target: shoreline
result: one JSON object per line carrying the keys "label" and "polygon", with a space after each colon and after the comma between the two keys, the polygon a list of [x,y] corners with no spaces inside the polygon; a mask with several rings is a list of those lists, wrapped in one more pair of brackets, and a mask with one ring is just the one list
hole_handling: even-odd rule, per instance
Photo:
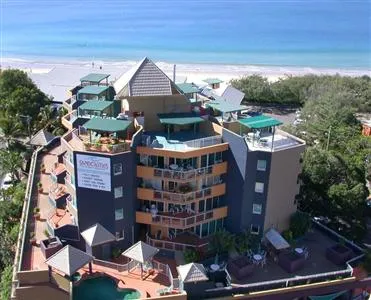
{"label": "shoreline", "polygon": [[[53,96],[57,101],[63,98],[62,93],[66,94],[68,89],[73,87],[78,83],[80,78],[89,73],[107,73],[111,75],[110,78],[113,81],[123,74],[138,62],[133,60],[114,61],[106,60],[94,60],[94,67],[91,60],[72,60],[67,58],[59,60],[46,60],[38,58],[33,59],[25,58],[7,58],[3,57],[1,65],[2,69],[17,68],[27,72],[34,82],[46,93]],[[233,79],[251,75],[260,75],[267,78],[268,81],[274,82],[287,76],[302,76],[310,74],[315,75],[338,75],[355,77],[364,75],[371,76],[371,69],[326,68],[318,68],[298,66],[279,66],[257,65],[210,64],[190,63],[191,64],[176,63],[176,82],[193,82],[200,85],[205,84],[203,80],[210,77],[219,78],[226,83]],[[172,79],[173,77],[173,68],[174,64],[166,61],[154,61],[154,63]]]}

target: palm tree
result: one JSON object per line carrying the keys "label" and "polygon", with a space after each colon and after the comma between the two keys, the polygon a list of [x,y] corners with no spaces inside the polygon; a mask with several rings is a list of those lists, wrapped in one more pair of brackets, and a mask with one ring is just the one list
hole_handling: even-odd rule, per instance
{"label": "palm tree", "polygon": [[1,115],[0,118],[0,128],[2,133],[1,138],[1,140],[5,142],[7,148],[8,148],[12,141],[13,141],[22,134],[22,127],[20,123],[14,118],[9,117],[11,116]]}
{"label": "palm tree", "polygon": [[212,236],[209,242],[209,246],[210,250],[216,254],[215,259],[215,263],[217,264],[218,262],[219,254],[229,251],[233,246],[234,244],[234,236],[229,232],[224,229],[218,231],[213,235]]}
{"label": "palm tree", "polygon": [[10,173],[13,179],[15,179],[20,180],[19,171],[22,167],[23,161],[22,157],[18,152],[6,150],[2,149],[1,151],[0,149],[0,173],[3,175],[9,173]]}
{"label": "palm tree", "polygon": [[37,129],[45,128],[49,126],[53,121],[55,114],[52,106],[48,105],[41,108],[39,113],[38,116],[39,120]]}

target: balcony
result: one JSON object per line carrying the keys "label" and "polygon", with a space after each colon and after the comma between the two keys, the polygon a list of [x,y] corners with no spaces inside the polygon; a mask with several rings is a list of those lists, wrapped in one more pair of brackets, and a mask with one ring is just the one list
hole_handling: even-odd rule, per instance
{"label": "balcony", "polygon": [[195,133],[190,131],[180,131],[168,135],[164,132],[146,132],[146,135],[142,135],[142,146],[137,146],[137,153],[142,154],[164,156],[169,156],[179,158],[183,158],[194,157],[213,152],[222,152],[228,150],[228,144],[223,142],[221,134],[216,136],[214,132],[205,133],[199,132]]}
{"label": "balcony", "polygon": [[66,189],[64,185],[59,184],[55,186],[50,188],[49,193],[49,199],[56,201],[67,194],[67,193]]}
{"label": "balcony", "polygon": [[146,240],[147,243],[157,248],[176,251],[184,251],[188,249],[198,249],[207,248],[208,244],[208,238],[200,238],[193,234],[188,233],[184,233],[177,236],[171,240],[167,239],[158,239],[153,236],[147,235]]}
{"label": "balcony", "polygon": [[63,106],[69,111],[72,111],[75,103],[76,103],[76,97],[75,95],[73,96],[72,97],[68,99],[63,102]]}
{"label": "balcony", "polygon": [[130,151],[131,141],[127,140],[110,138],[100,138],[98,142],[90,143],[90,137],[86,134],[79,134],[77,129],[75,129],[63,136],[62,140],[65,145],[72,150],[79,151],[97,152],[104,153],[114,154],[119,153]]}
{"label": "balcony", "polygon": [[149,167],[143,166],[137,166],[137,176],[144,178],[158,178],[176,180],[182,180],[180,181],[195,179],[204,177],[210,175],[216,176],[227,173],[227,162],[222,162],[220,163],[216,163],[215,165],[207,167],[195,169],[185,170],[176,170],[156,168]]}
{"label": "balcony", "polygon": [[182,194],[182,193],[169,192],[165,191],[155,190],[148,188],[137,188],[137,198],[142,200],[146,200],[157,201],[155,200],[164,201],[178,203],[188,203],[205,198],[224,195],[226,187],[224,183],[222,183],[196,191],[191,192]]}
{"label": "balcony", "polygon": [[186,212],[174,213],[176,214],[162,212],[155,215],[154,217],[151,213],[138,211],[136,213],[136,222],[144,224],[164,226],[173,228],[182,229],[190,228],[203,223],[209,220],[214,220],[223,218],[227,216],[227,207],[221,207],[206,212],[198,213],[190,213]]}

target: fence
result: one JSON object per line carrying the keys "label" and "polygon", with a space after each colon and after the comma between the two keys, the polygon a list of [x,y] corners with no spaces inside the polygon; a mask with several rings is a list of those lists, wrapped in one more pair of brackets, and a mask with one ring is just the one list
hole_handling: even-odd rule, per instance
{"label": "fence", "polygon": [[15,291],[18,285],[17,274],[18,271],[21,271],[22,263],[23,251],[25,246],[25,242],[27,230],[27,223],[29,215],[30,205],[31,199],[34,183],[34,179],[37,160],[39,152],[44,148],[39,146],[34,152],[32,156],[25,195],[25,196],[20,223],[19,233],[18,237],[15,257],[13,269],[11,298],[15,298]]}
{"label": "fence", "polygon": [[147,234],[146,241],[149,245],[159,248],[163,249],[180,251],[184,251],[187,249],[191,248],[193,249],[202,248],[208,245],[208,242],[205,241],[204,243],[196,245],[192,244],[186,244],[177,242],[161,240],[156,239],[152,238]]}

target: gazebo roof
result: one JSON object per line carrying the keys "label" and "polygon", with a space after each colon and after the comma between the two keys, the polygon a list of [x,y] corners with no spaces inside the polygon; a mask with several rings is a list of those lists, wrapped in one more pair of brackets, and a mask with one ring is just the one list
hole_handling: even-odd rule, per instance
{"label": "gazebo roof", "polygon": [[79,109],[87,110],[102,111],[104,110],[113,104],[113,102],[111,101],[93,100],[88,100],[80,106],[79,105]]}
{"label": "gazebo roof", "polygon": [[180,83],[176,85],[184,94],[194,93],[196,93],[200,90],[199,89],[194,83]]}
{"label": "gazebo roof", "polygon": [[91,73],[85,76],[80,79],[80,82],[86,82],[99,83],[103,80],[109,77],[110,76],[109,74]]}
{"label": "gazebo roof", "polygon": [[221,100],[217,101],[213,100],[215,101],[211,101],[206,104],[207,106],[212,108],[223,113],[235,112],[245,110],[249,107],[246,106],[237,104],[229,103],[225,101]]}
{"label": "gazebo roof", "polygon": [[89,246],[95,246],[109,242],[113,241],[115,240],[115,236],[105,228],[101,225],[98,223],[83,231],[81,234],[84,239]]}
{"label": "gazebo roof", "polygon": [[45,130],[46,129],[41,129],[41,130],[31,137],[31,139],[29,143],[32,145],[39,146],[45,146],[56,137],[51,133]]}
{"label": "gazebo roof", "polygon": [[216,84],[221,83],[224,81],[218,78],[206,78],[208,79],[204,79],[203,81],[209,84]]}
{"label": "gazebo roof", "polygon": [[89,130],[93,130],[99,132],[117,132],[124,131],[129,127],[132,122],[131,121],[123,120],[110,119],[100,118],[92,118],[83,125],[83,127]]}
{"label": "gazebo roof", "polygon": [[60,271],[69,276],[71,276],[77,271],[84,266],[92,261],[94,257],[84,252],[69,245],[68,245],[63,248],[50,257],[45,263],[49,266],[54,268]]}
{"label": "gazebo roof", "polygon": [[205,120],[195,113],[190,112],[188,113],[168,113],[158,114],[159,119],[161,124],[172,125],[186,125],[199,123],[205,121]]}
{"label": "gazebo roof", "polygon": [[123,255],[134,260],[138,262],[143,263],[155,255],[160,250],[156,248],[141,241],[140,241],[135,244],[122,253],[122,255]]}
{"label": "gazebo roof", "polygon": [[262,115],[258,115],[260,116],[251,117],[244,119],[239,119],[238,122],[242,125],[252,129],[266,128],[268,127],[277,126],[283,124],[282,122],[278,120],[268,116]]}
{"label": "gazebo roof", "polygon": [[206,274],[206,270],[202,264],[194,263],[189,263],[189,264],[178,266],[177,269],[180,279],[184,282],[191,282],[206,281],[209,279]]}
{"label": "gazebo roof", "polygon": [[83,94],[98,95],[102,94],[104,92],[109,89],[109,86],[103,86],[89,85],[84,87],[78,91],[78,94]]}

